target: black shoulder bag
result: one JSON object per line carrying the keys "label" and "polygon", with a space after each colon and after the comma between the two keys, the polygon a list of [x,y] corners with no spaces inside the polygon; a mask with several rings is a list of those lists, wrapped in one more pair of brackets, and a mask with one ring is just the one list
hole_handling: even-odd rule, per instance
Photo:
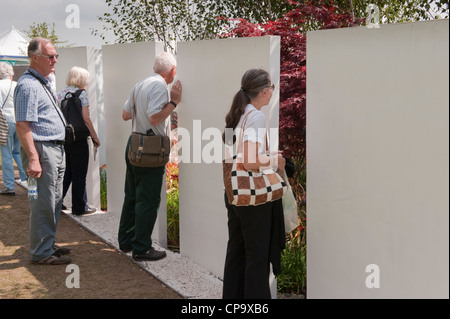
{"label": "black shoulder bag", "polygon": [[[131,137],[131,141],[129,146],[128,157],[129,162],[134,166],[143,167],[164,167],[169,160],[170,154],[170,136],[161,136],[137,133],[138,132],[132,132]],[[136,113],[134,97],[134,93],[133,92],[132,109],[133,128],[134,126],[134,120]]]}

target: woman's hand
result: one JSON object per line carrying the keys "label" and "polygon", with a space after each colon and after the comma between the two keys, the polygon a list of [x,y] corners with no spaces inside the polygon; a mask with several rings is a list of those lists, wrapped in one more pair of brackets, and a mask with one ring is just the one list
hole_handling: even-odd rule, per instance
{"label": "woman's hand", "polygon": [[284,170],[286,163],[286,161],[282,154],[278,154],[277,157],[277,170],[278,172],[282,172]]}
{"label": "woman's hand", "polygon": [[98,147],[96,148],[100,147],[101,144],[100,141],[97,136],[93,137],[92,136],[92,141],[95,147]]}

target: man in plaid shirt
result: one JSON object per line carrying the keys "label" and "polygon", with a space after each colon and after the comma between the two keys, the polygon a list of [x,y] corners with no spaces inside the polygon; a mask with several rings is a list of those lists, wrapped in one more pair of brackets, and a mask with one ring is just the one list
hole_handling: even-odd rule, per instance
{"label": "man in plaid shirt", "polygon": [[70,263],[71,259],[64,255],[71,253],[69,249],[56,246],[55,241],[56,230],[62,205],[62,185],[65,168],[64,142],[65,138],[65,121],[56,101],[55,94],[47,77],[54,72],[58,56],[51,41],[44,38],[33,38],[28,47],[28,56],[30,60],[30,67],[19,80],[14,94],[16,114],[16,130],[22,145],[21,155],[24,168],[29,176],[37,179],[38,193],[38,198],[30,200],[31,211],[30,216],[30,251],[32,263],[49,265]]}

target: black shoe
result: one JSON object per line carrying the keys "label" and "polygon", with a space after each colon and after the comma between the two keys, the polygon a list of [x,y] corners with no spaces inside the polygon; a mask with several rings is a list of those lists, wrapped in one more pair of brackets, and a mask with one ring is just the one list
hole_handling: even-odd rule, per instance
{"label": "black shoe", "polygon": [[162,259],[166,257],[166,252],[164,251],[157,251],[153,248],[151,247],[148,251],[142,254],[135,254],[133,251],[132,257],[134,260],[139,261],[154,261]]}
{"label": "black shoe", "polygon": [[15,191],[6,187],[2,190],[0,190],[0,195],[13,196],[15,195]]}
{"label": "black shoe", "polygon": [[124,253],[128,253],[132,251],[134,249],[132,248],[119,248],[121,252],[122,251]]}
{"label": "black shoe", "polygon": [[82,212],[72,212],[73,215],[79,216],[91,214],[95,213],[98,210],[94,209],[89,209],[89,210]]}
{"label": "black shoe", "polygon": [[37,261],[31,261],[32,264],[51,265],[55,265],[68,264],[71,262],[71,258],[66,256],[62,256],[58,254],[55,252],[54,254],[50,256]]}
{"label": "black shoe", "polygon": [[71,250],[70,249],[65,247],[61,247],[57,245],[54,245],[53,247],[55,251],[55,253],[59,254],[60,255],[66,255],[70,254]]}

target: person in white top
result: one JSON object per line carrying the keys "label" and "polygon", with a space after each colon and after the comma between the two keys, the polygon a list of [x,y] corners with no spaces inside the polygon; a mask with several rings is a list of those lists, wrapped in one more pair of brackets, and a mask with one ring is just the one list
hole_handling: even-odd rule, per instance
{"label": "person in white top", "polygon": [[2,176],[5,187],[0,190],[0,195],[15,195],[15,179],[13,161],[16,162],[19,172],[21,185],[26,185],[27,176],[22,166],[22,163],[20,155],[20,142],[16,130],[16,126],[14,104],[14,91],[17,84],[15,81],[12,81],[14,73],[12,66],[9,64],[4,62],[0,62],[0,107],[8,125],[8,136],[7,145],[1,145],[2,165]]}
{"label": "person in white top", "polygon": [[[120,221],[118,239],[120,249],[125,252],[132,251],[132,259],[140,261],[144,260],[149,261],[162,259],[166,256],[166,252],[154,250],[151,237],[160,203],[160,197],[165,167],[141,167],[133,166],[125,155],[127,168],[125,186],[125,196]],[[122,114],[123,120],[128,121],[134,117],[131,107],[135,105],[136,115],[134,119],[133,131],[145,134],[152,134],[160,136],[164,136],[168,133],[169,117],[181,100],[182,84],[177,80],[172,87],[169,99],[168,85],[173,82],[176,74],[176,60],[172,54],[165,52],[155,59],[154,72],[156,73],[136,84],[124,106]],[[129,139],[126,150],[127,155],[131,139]]]}
{"label": "person in white top", "polygon": [[[225,202],[228,212],[228,226],[229,238],[225,263],[223,285],[223,299],[240,299],[244,298],[261,299],[270,299],[269,274],[270,270],[269,263],[270,237],[271,239],[273,201],[257,206],[238,206],[230,205],[225,193]],[[270,102],[274,88],[269,75],[266,71],[257,69],[246,71],[241,82],[241,89],[236,93],[229,112],[226,117],[226,125],[225,130],[230,129],[234,130],[233,140],[228,140],[232,137],[224,133],[223,138],[225,143],[229,145],[234,143],[240,136],[238,131],[244,118],[248,115],[244,131],[243,145],[237,152],[243,154],[242,161],[245,170],[256,170],[268,166],[275,167],[280,171],[284,169],[285,160],[281,154],[269,155],[265,153],[266,120],[261,108]]]}

